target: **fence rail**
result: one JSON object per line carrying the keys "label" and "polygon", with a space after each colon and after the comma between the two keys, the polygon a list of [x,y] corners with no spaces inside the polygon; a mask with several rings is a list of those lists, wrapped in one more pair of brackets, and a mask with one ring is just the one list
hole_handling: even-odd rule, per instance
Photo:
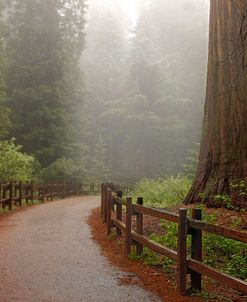
{"label": "fence rail", "polygon": [[[206,276],[216,281],[241,292],[247,295],[247,282],[231,276],[224,273],[203,263],[202,232],[210,233],[245,243],[247,243],[247,233],[233,230],[221,227],[202,221],[202,216],[201,209],[192,209],[192,218],[188,218],[187,213],[187,209],[180,209],[178,214],[171,213],[166,211],[145,206],[143,206],[143,198],[138,197],[135,205],[131,197],[123,199],[123,192],[117,186],[106,184],[102,184],[101,189],[101,215],[103,222],[107,224],[107,234],[110,235],[113,227],[117,229],[118,234],[124,234],[125,242],[124,248],[126,257],[130,255],[132,246],[136,246],[136,252],[138,256],[142,255],[144,246],[160,254],[170,258],[177,262],[177,290],[179,294],[186,295],[187,291],[187,274],[190,275],[191,284],[190,289],[197,291],[201,291],[202,276]],[[151,240],[144,235],[143,216],[146,215],[162,219],[178,224],[177,251],[168,248]],[[187,255],[187,237],[191,235],[191,250],[190,255]],[[133,230],[132,219],[134,215],[136,218],[136,226]],[[123,221],[123,206],[126,208],[125,213],[125,221]]]}
{"label": "fence rail", "polygon": [[69,196],[87,194],[91,193],[93,194],[100,193],[102,187],[98,184],[86,184],[64,183],[36,184],[32,182],[22,183],[24,182],[11,182],[7,183],[0,183],[0,208],[5,209],[12,210],[13,205],[18,206],[22,206],[24,201],[26,204],[33,203],[35,199],[44,203],[45,201],[69,197]]}

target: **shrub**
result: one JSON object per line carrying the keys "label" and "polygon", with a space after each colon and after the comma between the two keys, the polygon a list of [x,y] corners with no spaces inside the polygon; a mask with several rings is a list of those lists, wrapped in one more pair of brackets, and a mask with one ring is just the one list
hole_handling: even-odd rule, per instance
{"label": "shrub", "polygon": [[16,144],[14,138],[9,141],[0,140],[0,181],[29,181],[33,179],[33,173],[35,169],[35,166],[37,166],[37,162],[34,157],[28,155],[22,151],[22,146]]}
{"label": "shrub", "polygon": [[145,205],[148,205],[160,208],[165,208],[177,205],[183,201],[187,194],[191,186],[191,180],[185,176],[179,175],[175,177],[174,176],[165,178],[151,179],[144,179],[138,182],[134,188],[133,195],[135,197],[142,196],[144,200]]}

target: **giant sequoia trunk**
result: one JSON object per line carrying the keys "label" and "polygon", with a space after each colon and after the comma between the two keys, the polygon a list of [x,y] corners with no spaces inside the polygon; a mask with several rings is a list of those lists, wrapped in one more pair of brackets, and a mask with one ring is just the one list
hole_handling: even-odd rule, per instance
{"label": "giant sequoia trunk", "polygon": [[247,180],[247,0],[211,0],[210,19],[209,54],[207,88],[202,136],[198,168],[196,177],[192,187],[184,203],[206,202],[208,206],[222,206],[215,203],[214,195],[219,194],[231,194],[230,184],[236,181]]}

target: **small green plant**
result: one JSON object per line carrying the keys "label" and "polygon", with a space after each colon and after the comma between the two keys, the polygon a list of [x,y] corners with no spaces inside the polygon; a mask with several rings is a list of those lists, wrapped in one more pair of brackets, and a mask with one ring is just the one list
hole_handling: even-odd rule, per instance
{"label": "small green plant", "polygon": [[223,206],[230,210],[234,210],[234,205],[233,207],[232,201],[230,196],[226,194],[216,194],[218,195],[214,195],[213,200],[221,206]]}
{"label": "small green plant", "polygon": [[240,196],[246,199],[247,195],[247,185],[245,181],[243,180],[239,181],[241,182],[234,183],[234,182],[230,184],[230,188],[233,190],[235,190],[239,192]]}
{"label": "small green plant", "polygon": [[[161,267],[167,272],[171,272],[174,266],[175,266],[175,262],[172,260],[164,256],[160,255],[159,255],[156,253],[147,248],[144,248],[143,254],[141,257],[135,256],[133,256],[137,259],[141,259],[143,260],[145,264],[152,266],[157,266]],[[134,259],[133,257],[132,259]]]}
{"label": "small green plant", "polygon": [[113,230],[110,235],[107,236],[107,238],[111,240],[116,238],[117,236],[117,234],[115,230]]}
{"label": "small green plant", "polygon": [[[224,206],[228,209],[230,210],[234,210],[237,214],[238,213],[242,226],[243,229],[247,229],[247,222],[244,217],[243,214],[246,210],[245,208],[241,208],[234,205],[232,200],[231,196],[224,194],[218,194],[214,196],[214,201],[219,203]],[[240,195],[240,196],[244,196],[245,199],[247,195],[247,188],[245,182],[241,181],[240,183],[236,184],[231,183],[230,185],[231,189],[238,190]]]}

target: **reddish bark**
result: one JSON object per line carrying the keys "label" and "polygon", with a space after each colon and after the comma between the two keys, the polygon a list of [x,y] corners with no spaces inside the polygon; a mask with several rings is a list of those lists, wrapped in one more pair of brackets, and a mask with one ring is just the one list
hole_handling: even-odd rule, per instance
{"label": "reddish bark", "polygon": [[200,202],[207,203],[208,206],[222,206],[222,204],[215,204],[213,196],[217,194],[231,194],[230,183],[242,180],[247,180],[247,5],[246,0],[211,0],[208,69],[207,88],[204,112],[204,116],[199,163],[196,177],[192,187],[185,201],[186,204]]}

